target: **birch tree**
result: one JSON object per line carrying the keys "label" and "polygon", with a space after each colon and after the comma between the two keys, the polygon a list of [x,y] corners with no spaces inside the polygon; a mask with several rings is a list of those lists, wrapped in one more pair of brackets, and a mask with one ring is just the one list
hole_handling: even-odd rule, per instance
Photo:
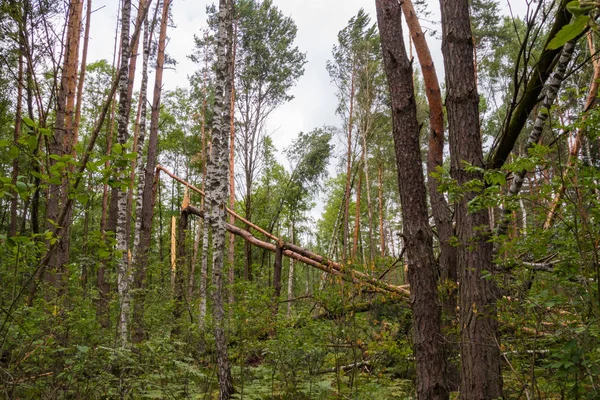
{"label": "birch tree", "polygon": [[219,399],[226,400],[230,398],[234,391],[225,332],[224,289],[224,257],[226,242],[226,214],[225,210],[228,202],[228,184],[230,117],[232,77],[231,73],[232,41],[233,32],[232,28],[233,0],[220,0],[218,15],[217,46],[217,55],[214,112],[212,131],[212,146],[207,167],[206,201],[208,220],[212,234],[212,290],[213,312],[217,361],[217,370],[220,392]]}

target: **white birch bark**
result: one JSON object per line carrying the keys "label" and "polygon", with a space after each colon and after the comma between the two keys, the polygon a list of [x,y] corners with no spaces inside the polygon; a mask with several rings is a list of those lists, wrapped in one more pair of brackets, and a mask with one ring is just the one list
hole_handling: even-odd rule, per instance
{"label": "white birch bark", "polygon": [[228,400],[234,391],[228,354],[225,329],[224,294],[223,286],[224,276],[224,258],[226,239],[226,207],[228,200],[229,142],[229,130],[231,99],[231,84],[232,80],[230,64],[231,54],[233,1],[229,0],[219,0],[217,47],[216,82],[213,127],[212,146],[207,171],[207,188],[206,195],[208,210],[208,220],[212,233],[213,250],[212,255],[212,296],[213,314],[217,363],[217,372],[220,391],[219,400]]}
{"label": "white birch bark", "polygon": [[[538,111],[533,128],[528,138],[525,148],[526,152],[538,143],[543,131],[545,124],[563,81],[567,67],[572,57],[575,47],[575,42],[567,42],[564,46],[560,57],[552,77],[548,80],[544,89],[544,99],[538,107]],[[509,198],[517,196],[521,189],[527,172],[526,170],[515,171],[508,193]],[[505,208],[503,217],[498,230],[498,235],[506,234],[511,212],[509,208]]]}
{"label": "white birch bark", "polygon": [[[146,135],[147,104],[148,69],[150,50],[150,29],[148,15],[144,20],[144,28],[142,45],[143,49],[142,75],[140,91],[140,113],[137,160],[137,179],[138,177],[137,187],[135,221],[134,244],[133,248],[137,250],[139,246],[141,226],[142,220],[143,192],[145,184],[145,164],[143,161],[144,147]],[[137,251],[134,259],[137,259]]]}
{"label": "white birch bark", "polygon": [[[119,297],[118,337],[121,346],[126,346],[128,342],[128,322],[130,307],[130,288],[131,278],[128,255],[127,220],[127,198],[126,191],[119,189],[117,193],[117,218],[116,233],[117,251],[122,254],[118,262],[118,270],[117,285]],[[129,43],[131,0],[124,0],[122,7],[121,50],[121,57],[119,73],[119,105],[117,118],[118,126],[118,142],[122,147],[128,140],[128,124],[130,109],[130,100],[128,93]],[[118,181],[126,175],[126,170],[122,167],[117,169],[116,176]]]}

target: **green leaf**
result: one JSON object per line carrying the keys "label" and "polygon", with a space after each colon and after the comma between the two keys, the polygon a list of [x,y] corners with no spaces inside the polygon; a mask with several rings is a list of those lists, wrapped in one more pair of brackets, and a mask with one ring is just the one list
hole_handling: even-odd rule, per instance
{"label": "green leaf", "polygon": [[28,189],[27,184],[23,183],[25,182],[17,181],[16,184],[17,191],[21,193],[26,192]]}
{"label": "green leaf", "polygon": [[86,205],[89,200],[89,195],[86,193],[76,194],[76,198],[80,203]]}
{"label": "green leaf", "polygon": [[11,146],[9,156],[10,154],[10,158],[14,159],[18,157],[19,153],[19,148],[15,146]]}
{"label": "green leaf", "polygon": [[566,7],[569,12],[576,17],[587,13],[593,9],[593,6],[583,6],[582,8],[580,1],[578,0],[577,0],[569,2],[566,6]]}
{"label": "green leaf", "polygon": [[34,135],[28,136],[27,143],[29,150],[33,152],[37,147],[38,143],[37,137]]}
{"label": "green leaf", "polygon": [[36,122],[31,119],[25,116],[22,119],[25,124],[29,127],[33,129],[37,128],[36,127]]}
{"label": "green leaf", "polygon": [[547,48],[552,50],[557,49],[563,46],[564,44],[573,39],[583,32],[587,25],[590,19],[589,15],[580,15],[573,21],[569,24],[563,27],[548,44]]}

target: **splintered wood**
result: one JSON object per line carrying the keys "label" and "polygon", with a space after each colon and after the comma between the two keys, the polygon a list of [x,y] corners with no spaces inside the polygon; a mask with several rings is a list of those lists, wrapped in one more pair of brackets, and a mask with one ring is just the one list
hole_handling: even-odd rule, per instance
{"label": "splintered wood", "polygon": [[[283,250],[283,255],[287,257],[318,269],[328,274],[343,280],[357,285],[361,285],[372,291],[394,294],[408,299],[410,295],[409,285],[398,286],[387,283],[369,275],[328,259],[309,250],[293,244],[287,243],[260,227],[240,216],[226,206],[226,212],[241,222],[262,234],[267,241],[261,240],[248,231],[231,224],[226,224],[227,231],[245,240],[255,246],[276,253],[276,245],[268,241],[280,243]],[[157,165],[156,170],[157,177],[161,170],[173,179],[186,186],[186,188],[199,194],[204,197],[205,193],[160,165]],[[201,209],[191,205],[187,191],[182,206],[182,210],[204,219],[204,213]],[[175,249],[175,228],[173,225],[172,234],[172,249]],[[172,250],[172,270],[175,271],[175,251]]]}

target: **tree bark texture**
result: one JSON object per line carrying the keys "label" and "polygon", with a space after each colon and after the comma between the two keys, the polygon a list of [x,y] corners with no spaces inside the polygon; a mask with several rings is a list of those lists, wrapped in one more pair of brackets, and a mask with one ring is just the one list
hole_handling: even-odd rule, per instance
{"label": "tree bark texture", "polygon": [[[118,335],[121,346],[126,346],[128,342],[128,325],[130,306],[130,272],[128,256],[128,245],[127,228],[128,222],[126,210],[127,195],[125,189],[118,187],[113,187],[113,194],[116,198],[117,205],[116,212],[117,216],[115,237],[117,251],[121,254],[118,263],[117,286],[119,297]],[[128,94],[129,80],[128,74],[130,53],[129,40],[131,9],[131,0],[124,0],[121,15],[121,52],[119,74],[119,102],[117,116],[118,133],[117,138],[118,144],[122,146],[123,151],[128,138],[128,125],[130,112],[131,100]],[[120,182],[126,175],[125,167],[117,167],[115,173],[116,182]]]}
{"label": "tree bark texture", "polygon": [[[402,5],[403,13],[417,54],[423,77],[429,109],[429,134],[427,158],[427,183],[432,214],[437,231],[440,248],[439,260],[442,289],[445,293],[443,304],[445,333],[447,335],[455,321],[457,300],[456,292],[457,272],[457,248],[450,242],[454,234],[452,214],[444,195],[439,189],[439,182],[433,175],[443,166],[444,134],[444,116],[442,96],[434,63],[425,37],[411,0],[405,0]],[[448,374],[447,379],[448,389],[459,386],[457,381]],[[449,345],[446,353],[447,357],[452,350]],[[455,342],[454,338],[447,337],[449,343]],[[448,364],[449,371],[457,369]]]}
{"label": "tree bark texture", "polygon": [[[57,96],[57,105],[54,135],[50,140],[49,150],[52,155],[64,156],[72,154],[73,142],[73,115],[76,92],[77,71],[79,51],[80,28],[83,4],[83,0],[71,0],[69,4],[69,12],[67,33],[59,92]],[[50,185],[47,207],[47,218],[52,221],[57,221],[60,204],[65,204],[68,194],[69,181],[66,175],[68,168],[62,171],[62,183],[57,185]],[[57,272],[62,272],[62,266],[68,262],[69,239],[67,239],[69,232],[68,227],[70,219],[70,215],[65,220],[66,226],[62,231],[66,240],[61,240],[57,250],[51,260],[51,268]],[[57,161],[50,159],[50,166],[56,165]],[[53,224],[49,222],[48,228],[52,229]]]}
{"label": "tree bark texture", "polygon": [[[469,210],[468,205],[479,193],[467,190],[458,200],[455,208],[458,245],[460,324],[461,328],[461,398],[484,400],[502,397],[501,357],[499,349],[496,304],[498,292],[494,281],[483,277],[484,272],[493,271],[492,244],[490,240],[488,208]],[[442,46],[445,67],[447,91],[446,105],[448,114],[451,163],[451,175],[461,187],[473,180],[483,180],[482,173],[466,172],[465,163],[483,168],[483,161],[478,104],[479,104],[473,60],[473,47],[468,0],[441,0],[443,39]]]}
{"label": "tree bark texture", "polygon": [[[141,321],[143,310],[143,291],[145,287],[145,270],[148,260],[148,250],[150,249],[152,224],[154,212],[155,195],[158,182],[154,180],[158,146],[159,113],[161,101],[162,85],[165,57],[166,37],[169,9],[172,0],[165,0],[162,9],[157,58],[153,98],[151,107],[150,128],[146,161],[143,173],[143,190],[141,194],[141,212],[136,218],[140,219],[139,232],[139,241],[136,250],[136,260],[135,264],[137,279],[136,285],[140,287],[142,296],[138,300],[136,307],[137,320]],[[144,45],[149,46],[150,38]],[[140,201],[138,191],[138,206]]]}
{"label": "tree bark texture", "polygon": [[[229,208],[235,210],[235,83],[234,79],[235,75],[235,67],[237,43],[237,22],[233,32],[232,57],[230,64],[232,81],[231,88],[230,115],[230,144],[229,153]],[[233,286],[235,278],[235,236],[231,233],[229,236],[228,261],[228,273],[229,295],[229,303],[233,305],[234,299],[233,290]],[[229,223],[233,224],[236,222],[232,214],[229,218]]]}
{"label": "tree bark texture", "polygon": [[[133,247],[134,289],[133,330],[132,337],[133,343],[138,343],[142,341],[145,335],[143,325],[143,307],[145,295],[146,267],[145,263],[139,263],[139,247],[140,243],[143,207],[143,200],[146,177],[146,165],[143,158],[147,127],[147,102],[148,68],[152,35],[149,20],[147,14],[144,20],[144,30],[142,44],[143,49],[141,82],[139,100],[140,104],[137,145],[136,175],[138,180],[136,189],[135,206],[134,240]],[[157,3],[154,18],[152,25],[154,24],[158,10],[158,5]],[[148,8],[151,2],[148,2]]]}
{"label": "tree bark texture", "polygon": [[417,393],[419,399],[448,399],[448,392],[445,379],[445,366],[444,345],[441,333],[441,308],[439,302],[437,286],[437,265],[433,252],[433,234],[429,225],[425,183],[423,173],[419,141],[420,126],[417,119],[413,80],[412,66],[407,56],[403,41],[400,4],[395,0],[376,0],[377,16],[383,53],[384,65],[389,84],[392,107],[393,134],[398,174],[398,180],[402,210],[403,233],[405,238],[409,280],[411,287],[411,305],[413,316],[414,349],[417,374]]}
{"label": "tree bark texture", "polygon": [[233,383],[228,355],[227,343],[225,331],[224,294],[223,286],[224,276],[224,257],[226,241],[226,207],[228,200],[229,137],[232,78],[230,64],[231,57],[233,0],[220,0],[218,16],[217,49],[216,80],[213,126],[212,146],[207,171],[206,198],[209,218],[208,219],[212,233],[213,254],[212,261],[212,294],[214,326],[217,361],[217,372],[220,390],[219,399],[226,400],[230,398],[234,391]]}

